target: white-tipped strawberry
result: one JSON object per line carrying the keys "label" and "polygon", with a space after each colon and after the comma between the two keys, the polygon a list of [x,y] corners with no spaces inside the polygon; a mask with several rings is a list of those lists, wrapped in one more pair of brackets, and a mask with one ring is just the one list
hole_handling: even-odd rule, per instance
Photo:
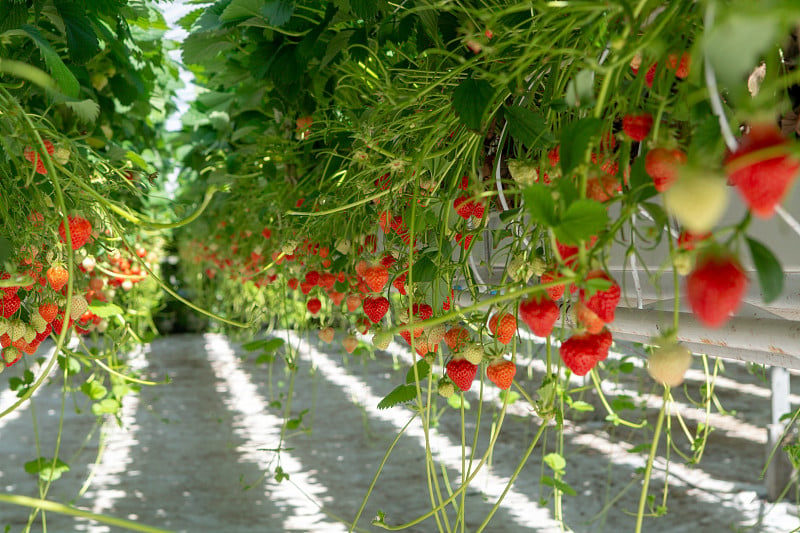
{"label": "white-tipped strawberry", "polygon": [[71,300],[70,304],[69,313],[71,318],[76,322],[88,309],[88,303],[86,299],[83,295],[78,294],[74,294]]}
{"label": "white-tipped strawberry", "polygon": [[427,332],[427,340],[429,344],[433,346],[438,345],[442,341],[447,330],[446,326],[443,324],[438,324],[440,325],[432,326]]}
{"label": "white-tipped strawberry", "polygon": [[461,356],[472,364],[479,365],[482,361],[484,357],[485,353],[482,345],[475,343],[470,343],[461,349],[459,353]]}
{"label": "white-tipped strawberry", "polygon": [[651,377],[658,383],[672,387],[680,385],[683,382],[685,374],[691,365],[692,355],[690,351],[683,345],[676,343],[670,343],[655,349],[649,357],[647,370]]}

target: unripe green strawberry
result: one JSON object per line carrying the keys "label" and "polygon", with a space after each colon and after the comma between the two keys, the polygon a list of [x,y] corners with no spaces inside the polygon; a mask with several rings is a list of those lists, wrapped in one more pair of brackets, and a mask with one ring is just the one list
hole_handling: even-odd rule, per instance
{"label": "unripe green strawberry", "polygon": [[23,337],[25,333],[25,325],[20,319],[15,319],[10,322],[9,335],[12,342],[15,342]]}
{"label": "unripe green strawberry", "polygon": [[19,349],[14,346],[8,346],[2,350],[2,357],[6,367],[10,367],[15,363],[22,357],[22,353]]}
{"label": "unripe green strawberry", "polygon": [[455,386],[452,381],[446,378],[443,378],[438,381],[437,391],[440,396],[444,398],[448,398],[452,396],[455,392]]}
{"label": "unripe green strawberry", "polygon": [[31,325],[37,333],[42,333],[46,329],[47,323],[42,316],[37,313],[33,313],[30,318]]}
{"label": "unripe green strawberry", "polygon": [[281,248],[281,252],[285,255],[293,255],[295,250],[297,246],[296,242],[292,240],[287,240],[282,244]]}
{"label": "unripe green strawberry", "polygon": [[647,370],[651,377],[658,383],[672,387],[680,385],[684,379],[684,375],[691,365],[692,355],[690,351],[683,345],[676,343],[671,343],[654,349],[648,360]]}
{"label": "unripe green strawberry", "polygon": [[531,271],[533,275],[540,276],[546,272],[548,265],[541,257],[536,256],[531,259],[529,266]]}
{"label": "unripe green strawberry", "polygon": [[8,320],[4,318],[0,317],[0,336],[1,336],[9,332],[10,328],[10,324]]}
{"label": "unripe green strawberry", "polygon": [[507,161],[508,170],[513,180],[523,186],[527,186],[539,182],[539,171],[538,166],[528,161],[512,160]]}
{"label": "unripe green strawberry", "polygon": [[73,294],[70,304],[69,314],[72,319],[76,322],[88,309],[88,303],[86,299],[83,295],[77,294]]}
{"label": "unripe green strawberry", "polygon": [[484,349],[480,344],[474,343],[470,343],[465,346],[460,350],[459,355],[461,356],[471,363],[475,365],[479,365],[482,361],[484,357],[485,353]]}
{"label": "unripe green strawberry", "polygon": [[372,342],[375,347],[379,349],[384,350],[388,347],[392,339],[392,335],[388,333],[383,331],[379,331],[374,334],[372,338]]}
{"label": "unripe green strawberry", "polygon": [[37,334],[36,330],[30,325],[25,324],[24,327],[24,332],[22,337],[26,343],[30,343],[36,338]]}
{"label": "unripe green strawberry", "polygon": [[507,267],[507,272],[509,276],[513,281],[517,282],[521,281],[527,283],[532,274],[527,261],[523,255],[518,255],[511,259]]}
{"label": "unripe green strawberry", "polygon": [[677,218],[681,225],[693,233],[703,233],[711,230],[720,219],[724,213],[728,203],[728,193],[725,181],[717,176],[707,176],[694,173],[681,175],[668,190],[664,192],[664,201],[666,210]]}

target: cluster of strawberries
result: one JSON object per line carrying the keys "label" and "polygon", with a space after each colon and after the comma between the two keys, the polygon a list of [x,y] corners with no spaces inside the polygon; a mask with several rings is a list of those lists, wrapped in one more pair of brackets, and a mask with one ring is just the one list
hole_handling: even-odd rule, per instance
{"label": "cluster of strawberries", "polygon": [[[53,260],[46,269],[38,255],[46,250],[44,244],[41,247],[30,246],[20,251],[19,267],[14,274],[3,272],[0,277],[3,281],[0,302],[0,343],[4,365],[11,366],[21,358],[23,353],[32,354],[36,352],[41,342],[53,332],[59,334],[65,326],[70,327],[76,322],[76,331],[89,333],[85,328],[92,320],[94,316],[87,316],[88,302],[84,295],[74,293],[67,309],[65,296],[69,273],[62,263]],[[69,215],[68,219],[72,250],[79,250],[92,238],[92,224],[83,217]],[[67,228],[62,221],[58,229],[61,245],[68,243]],[[39,213],[30,216],[33,225],[42,224],[43,218]]]}

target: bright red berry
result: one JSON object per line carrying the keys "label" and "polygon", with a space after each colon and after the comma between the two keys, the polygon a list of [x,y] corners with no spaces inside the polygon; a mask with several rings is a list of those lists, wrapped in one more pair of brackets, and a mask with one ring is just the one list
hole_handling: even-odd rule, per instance
{"label": "bright red berry", "polygon": [[477,373],[478,366],[471,363],[463,358],[456,356],[447,363],[446,368],[446,373],[456,386],[463,391],[468,391],[471,387],[473,381]]}
{"label": "bright red berry", "polygon": [[317,298],[310,298],[307,302],[307,308],[312,315],[316,316],[319,312],[321,308],[321,301]]}
{"label": "bright red berry", "polygon": [[[24,149],[24,158],[36,166],[36,172],[45,176],[47,173],[43,160],[39,153],[35,151],[32,147],[29,146]],[[53,155],[55,151],[54,146],[50,140],[44,139],[43,142],[49,155]]]}
{"label": "bright red berry", "polygon": [[382,291],[388,281],[389,276],[388,271],[384,265],[376,265],[367,267],[364,272],[364,279],[368,287],[374,292],[378,292]]}
{"label": "bright red berry", "polygon": [[540,337],[546,337],[550,335],[560,315],[559,306],[548,297],[542,295],[538,295],[522,301],[519,306],[519,316],[522,321],[525,322],[534,334]]}
{"label": "bright red berry", "polygon": [[499,342],[506,344],[510,343],[514,336],[517,330],[517,325],[516,318],[511,313],[500,313],[492,316],[489,322],[489,329]]}
{"label": "bright red berry", "polygon": [[367,296],[362,303],[364,312],[372,323],[378,323],[386,314],[390,306],[389,301],[386,297],[381,296],[375,297]]}
{"label": "bright red berry", "polygon": [[49,267],[46,273],[47,279],[51,286],[56,292],[60,291],[67,282],[68,282],[69,276],[67,269],[60,265],[54,265]]}
{"label": "bright red berry", "polygon": [[458,351],[468,343],[470,339],[469,331],[461,326],[454,326],[447,331],[444,336],[443,339],[450,349],[454,351]]}
{"label": "bright red berry", "polygon": [[600,361],[606,359],[612,341],[610,332],[607,329],[597,334],[584,333],[574,335],[562,343],[559,350],[561,358],[565,365],[575,374],[579,376],[584,376]]}
{"label": "bright red berry", "polygon": [[[69,225],[72,241],[72,249],[76,250],[82,247],[90,239],[92,231],[91,223],[83,217],[69,215],[68,218]],[[62,221],[59,227],[60,242],[67,243],[66,230],[63,220]]]}
{"label": "bright red berry", "polygon": [[652,149],[648,152],[645,158],[645,171],[653,180],[656,190],[660,192],[664,192],[678,179],[678,175],[681,167],[686,164],[687,158],[686,153],[677,148],[671,149],[661,147]]}
{"label": "bright red berry", "polygon": [[614,279],[601,270],[596,270],[589,273],[586,279],[603,279],[611,282],[611,286],[607,289],[596,292],[586,300],[587,294],[585,290],[581,288],[580,295],[580,300],[602,320],[606,323],[613,322],[616,308],[621,297],[621,289]]}
{"label": "bright red berry", "polygon": [[[774,214],[776,206],[781,202],[800,170],[800,161],[790,154],[790,142],[781,132],[777,125],[770,123],[752,124],[748,133],[743,136],[737,149],[726,157],[725,166],[730,184],[736,186],[748,206],[755,215],[762,218],[769,218]],[[758,153],[763,151],[764,155],[760,157]]]}
{"label": "bright red berry", "polygon": [[458,196],[454,201],[453,205],[455,209],[459,216],[465,219],[469,219],[474,213],[475,207],[476,204],[467,196]]}
{"label": "bright red berry", "polygon": [[43,303],[39,305],[38,310],[39,314],[47,323],[51,323],[56,316],[58,312],[58,308],[56,304],[52,301],[48,301]]}
{"label": "bright red berry", "polygon": [[698,259],[694,270],[687,276],[686,285],[688,299],[693,312],[704,325],[714,328],[722,326],[739,307],[748,285],[748,279],[737,261],[731,254],[710,252],[704,255]]}
{"label": "bright red berry", "polygon": [[691,62],[691,58],[690,54],[686,52],[681,52],[680,59],[676,53],[669,54],[666,64],[667,68],[675,71],[675,76],[680,79],[684,79],[687,78],[690,72]]}
{"label": "bright red berry", "polygon": [[506,359],[499,359],[490,363],[486,369],[487,378],[495,384],[499,389],[506,390],[510,388],[516,373],[516,366],[514,362]]}
{"label": "bright red berry", "polygon": [[4,293],[0,299],[0,314],[5,318],[10,318],[21,306],[21,301],[18,295],[15,293],[7,294],[9,293]]}
{"label": "bright red berry", "polygon": [[[548,294],[553,301],[556,301],[562,298],[565,288],[564,284],[559,284],[551,286],[545,289]],[[542,274],[540,280],[542,284],[547,284],[556,281],[558,277],[555,272],[551,271]]]}
{"label": "bright red berry", "polygon": [[653,117],[648,113],[635,115],[631,114],[623,116],[622,125],[624,133],[634,141],[640,142],[646,138],[649,133],[653,123]]}

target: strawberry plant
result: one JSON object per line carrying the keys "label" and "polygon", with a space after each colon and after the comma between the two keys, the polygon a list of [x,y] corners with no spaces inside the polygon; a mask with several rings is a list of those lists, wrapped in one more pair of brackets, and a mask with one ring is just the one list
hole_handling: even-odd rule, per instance
{"label": "strawberry plant", "polygon": [[[0,333],[5,366],[26,365],[48,334],[58,341],[41,377],[56,364],[94,403],[97,415],[116,415],[124,395],[144,380],[121,371],[126,350],[158,333],[152,317],[164,295],[212,319],[209,328],[246,339],[263,329],[313,330],[322,343],[344,348],[346,362],[366,354],[377,359],[397,341],[414,357],[379,407],[409,410],[426,431],[449,415],[467,429],[468,396],[496,388],[501,400],[483,458],[474,449],[458,485],[441,490],[440,469],[428,449],[424,468],[432,509],[420,517],[377,517],[373,526],[398,530],[431,518],[439,530],[464,529],[464,495],[477,469],[486,466],[512,402],[525,403],[538,428],[516,474],[552,432],[563,447],[564,421],[594,408],[582,398],[594,394],[610,428],[622,425],[650,437],[634,530],[662,509],[647,508],[653,463],[692,355],[680,343],[684,302],[706,328],[720,328],[739,313],[748,288],[757,282],[766,304],[784,292],[780,259],[758,238],[753,218],[795,220],[784,206],[800,169],[795,127],[784,127],[798,107],[796,52],[784,43],[800,11],[790,0],[772,0],[768,10],[743,0],[717,2],[506,2],[223,0],[196,7],[179,22],[188,35],[180,46],[182,60],[201,89],[174,133],[164,131],[179,73],[160,43],[165,21],[150,2],[53,3],[0,1],[0,147],[0,212],[6,222],[0,243]],[[647,370],[612,358],[620,310],[643,306],[643,284],[658,288],[669,281],[658,336],[649,341]],[[661,398],[657,421],[622,417],[634,402],[606,400],[604,386],[623,372],[640,372]],[[540,459],[554,474],[543,477],[558,521],[570,488],[561,449]],[[543,374],[521,381],[530,333],[540,338]],[[103,348],[69,349],[64,342],[74,331]],[[296,372],[296,360],[289,352],[262,360]],[[163,249],[177,260],[173,275],[160,279]],[[43,382],[38,379],[15,382],[26,401]],[[697,459],[705,450],[707,431],[691,439]],[[709,410],[715,400],[706,387],[701,405]],[[716,375],[702,354],[709,385]],[[171,178],[168,189],[156,171]]]}

